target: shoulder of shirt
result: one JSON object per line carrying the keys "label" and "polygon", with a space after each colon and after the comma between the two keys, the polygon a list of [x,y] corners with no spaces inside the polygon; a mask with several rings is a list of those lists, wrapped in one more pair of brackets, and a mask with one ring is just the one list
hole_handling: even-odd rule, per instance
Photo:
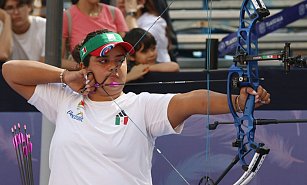
{"label": "shoulder of shirt", "polygon": [[125,98],[129,98],[135,96],[136,96],[138,95],[133,92],[129,92],[124,94]]}
{"label": "shoulder of shirt", "polygon": [[38,16],[29,16],[29,17],[33,23],[34,22],[42,23],[46,24],[46,18],[45,18]]}
{"label": "shoulder of shirt", "polygon": [[[143,13],[139,18],[141,18],[146,19],[144,18],[149,19],[147,18],[155,19],[160,18],[158,16],[151,14],[147,12]],[[161,16],[160,19],[162,18],[163,19]]]}
{"label": "shoulder of shirt", "polygon": [[83,14],[81,12],[76,5],[73,5],[68,9],[64,11],[69,11],[69,12],[72,16],[76,14],[81,14],[79,13]]}
{"label": "shoulder of shirt", "polygon": [[65,11],[73,11],[78,10],[77,5],[75,4],[73,5],[69,8]]}
{"label": "shoulder of shirt", "polygon": [[120,9],[119,8],[115,6],[102,3],[99,3],[103,9],[106,9],[111,10],[109,9],[119,10],[120,12]]}
{"label": "shoulder of shirt", "polygon": [[146,12],[140,16],[137,20],[137,23],[140,24],[139,26],[143,24],[147,25],[146,24],[152,25],[152,22],[157,20],[158,18],[158,21],[154,24],[163,24],[167,22],[164,19],[164,18],[153,15]]}

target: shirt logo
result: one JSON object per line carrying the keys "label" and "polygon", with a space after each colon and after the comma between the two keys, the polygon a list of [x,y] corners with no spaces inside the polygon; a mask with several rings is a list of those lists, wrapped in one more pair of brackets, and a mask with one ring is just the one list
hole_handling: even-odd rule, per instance
{"label": "shirt logo", "polygon": [[114,34],[110,34],[106,33],[107,38],[109,41],[113,41],[116,40],[116,36],[115,38]]}
{"label": "shirt logo", "polygon": [[123,109],[122,111],[117,114],[115,118],[115,125],[127,125],[129,119],[125,112],[124,111]]}
{"label": "shirt logo", "polygon": [[114,48],[114,44],[110,44],[108,45],[103,48],[102,49],[100,53],[100,56],[105,56],[110,50]]}
{"label": "shirt logo", "polygon": [[76,110],[76,111],[71,110],[67,111],[67,113],[71,118],[81,122],[83,122],[83,118],[84,108],[85,103],[84,100],[81,100],[78,104]]}
{"label": "shirt logo", "polygon": [[85,104],[84,100],[82,100],[78,103],[77,107],[77,110],[83,110],[84,112],[84,108]]}

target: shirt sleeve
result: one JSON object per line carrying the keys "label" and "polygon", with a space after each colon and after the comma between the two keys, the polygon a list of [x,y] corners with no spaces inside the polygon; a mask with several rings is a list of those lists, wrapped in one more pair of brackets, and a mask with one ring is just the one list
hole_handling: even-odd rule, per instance
{"label": "shirt sleeve", "polygon": [[174,129],[172,127],[169,121],[167,113],[168,106],[170,101],[175,94],[148,94],[145,101],[145,122],[147,126],[148,130],[152,137],[156,137],[164,135],[181,133],[183,126],[183,124],[182,124]]}
{"label": "shirt sleeve", "polygon": [[[30,99],[27,102],[34,106],[45,116],[52,122],[55,123],[56,121],[59,108],[68,96],[69,93],[73,92],[68,88],[63,89],[61,85],[61,84],[56,83],[58,84],[41,84],[36,86],[34,93]],[[72,92],[67,92],[70,91]]]}
{"label": "shirt sleeve", "polygon": [[122,13],[119,8],[115,7],[115,18],[114,22],[117,28],[117,32],[127,32],[129,31],[128,26],[124,17]]}

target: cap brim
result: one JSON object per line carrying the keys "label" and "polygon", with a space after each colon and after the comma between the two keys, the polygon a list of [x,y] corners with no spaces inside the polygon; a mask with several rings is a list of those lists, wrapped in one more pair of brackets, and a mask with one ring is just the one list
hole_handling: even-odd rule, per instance
{"label": "cap brim", "polygon": [[115,44],[115,46],[118,45],[122,46],[126,51],[127,53],[132,54],[135,52],[134,48],[133,47],[130,43],[126,42],[119,42]]}
{"label": "cap brim", "polygon": [[118,46],[122,46],[125,50],[127,53],[132,54],[136,51],[134,50],[133,46],[130,43],[126,42],[111,42],[113,43],[109,43],[102,46],[96,49],[90,53],[93,56],[104,56],[111,50],[115,47]]}

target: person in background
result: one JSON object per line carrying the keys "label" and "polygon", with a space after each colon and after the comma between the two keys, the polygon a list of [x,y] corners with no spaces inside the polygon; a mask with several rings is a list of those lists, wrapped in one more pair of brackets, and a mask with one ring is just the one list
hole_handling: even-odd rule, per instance
{"label": "person in background", "polygon": [[163,14],[160,16],[166,21],[167,25],[166,31],[168,39],[169,39],[169,44],[168,48],[170,57],[171,57],[171,61],[173,61],[177,62],[178,49],[178,45],[177,34],[173,26],[171,18],[169,14],[169,11],[168,4],[167,0],[155,0],[156,3],[155,4],[157,11],[158,9],[159,14]]}
{"label": "person in background", "polygon": [[87,34],[93,31],[101,29],[107,29],[119,33],[123,37],[129,30],[124,17],[119,9],[116,7],[101,3],[99,0],[72,0],[72,6],[67,10],[63,14],[63,24],[62,47],[62,67],[69,69],[74,70],[78,69],[78,64],[70,58],[67,61],[67,53],[71,53],[76,45],[80,43]]}
{"label": "person in background", "polygon": [[139,79],[149,72],[179,72],[179,65],[175,62],[169,62],[157,63],[157,50],[156,46],[157,44],[155,39],[152,34],[141,28],[134,28],[128,32],[124,38],[124,41],[129,43],[134,46],[135,53],[127,57],[128,72],[127,77],[127,82]]}
{"label": "person in background", "polygon": [[[229,113],[227,95],[203,89],[195,90],[187,93],[171,94],[159,94],[143,92],[139,94],[123,92],[127,74],[126,55],[134,52],[132,45],[123,41],[119,34],[105,30],[100,30],[88,34],[84,41],[75,47],[73,54],[75,60],[81,62],[82,69],[75,71],[70,71],[46,64],[33,61],[13,60],[3,64],[2,73],[7,83],[52,122],[56,125],[50,148],[49,162],[51,171],[48,185],[66,185],[85,184],[96,185],[100,184],[113,185],[152,185],[152,177],[151,172],[153,151],[155,147],[155,140],[160,136],[181,133],[186,119],[195,114],[220,114]],[[233,95],[232,100],[237,111],[243,108],[249,93],[255,96],[255,107],[270,103],[270,94],[260,86],[256,91],[249,87],[242,88],[239,95]],[[64,82],[68,86],[62,86]]]}
{"label": "person in background", "polygon": [[[9,15],[2,9],[0,9],[0,19],[1,23],[0,40],[0,62],[2,63],[8,60],[11,54],[12,50],[12,38],[11,23],[11,19]],[[2,64],[1,65],[2,67]]]}
{"label": "person in background", "polygon": [[122,11],[126,16],[126,21],[130,29],[138,27],[142,28],[149,31],[155,38],[157,42],[157,50],[158,54],[157,58],[157,62],[170,62],[171,58],[169,54],[169,50],[171,46],[171,42],[169,36],[169,32],[168,25],[164,18],[160,17],[160,13],[157,8],[156,1],[152,0],[117,0],[117,5]]}
{"label": "person in background", "polygon": [[[38,16],[30,16],[32,9],[33,0],[2,0],[0,3],[0,8],[4,10],[10,16],[11,20],[11,29],[12,33],[7,32],[3,32],[6,38],[10,38],[11,35],[13,42],[13,46],[12,51],[9,58],[12,59],[25,59],[38,61],[43,62],[45,61],[45,41],[46,23],[46,19]],[[4,24],[10,24],[7,20]]]}

